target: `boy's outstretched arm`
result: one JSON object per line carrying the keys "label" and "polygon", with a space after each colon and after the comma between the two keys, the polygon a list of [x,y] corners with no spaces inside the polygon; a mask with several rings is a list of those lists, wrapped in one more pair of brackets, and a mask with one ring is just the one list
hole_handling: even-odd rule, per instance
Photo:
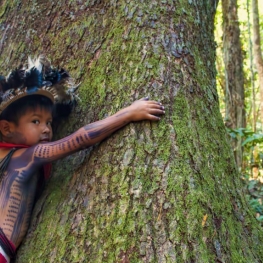
{"label": "boy's outstretched arm", "polygon": [[157,117],[164,114],[164,108],[159,102],[148,100],[147,98],[136,101],[129,106],[119,111],[113,115],[104,119],[87,125],[81,128],[74,133],[60,140],[35,146],[34,152],[34,156],[38,161],[36,162],[44,163],[54,161],[69,155],[77,151],[87,147],[95,144],[101,141],[112,134],[112,133],[128,124],[133,121],[149,120],[156,121],[160,119],[160,117]]}
{"label": "boy's outstretched arm", "polygon": [[130,106],[119,111],[115,114],[103,120],[92,123],[85,126],[83,128],[85,131],[85,133],[88,137],[86,142],[89,144],[84,146],[84,147],[92,145],[102,140],[110,135],[115,131],[121,128],[129,123],[133,121],[149,120],[156,121],[161,119],[156,115],[160,115],[164,114],[164,107],[160,103],[153,101],[149,101],[145,99],[141,99],[143,100],[136,101]]}

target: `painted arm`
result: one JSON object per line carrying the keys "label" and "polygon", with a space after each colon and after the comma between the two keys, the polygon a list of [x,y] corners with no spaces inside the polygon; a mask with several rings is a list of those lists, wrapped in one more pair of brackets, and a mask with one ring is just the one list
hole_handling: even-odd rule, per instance
{"label": "painted arm", "polygon": [[89,124],[81,128],[74,133],[60,140],[53,142],[43,144],[39,144],[35,147],[33,155],[35,160],[38,164],[42,164],[47,162],[51,162],[62,158],[82,149],[86,148],[97,143],[101,141],[112,134],[112,133],[128,124],[133,121],[149,120],[156,121],[160,119],[158,116],[164,114],[164,107],[160,103],[146,99],[143,99],[136,101],[128,107],[125,108],[119,111],[115,114],[102,120]]}

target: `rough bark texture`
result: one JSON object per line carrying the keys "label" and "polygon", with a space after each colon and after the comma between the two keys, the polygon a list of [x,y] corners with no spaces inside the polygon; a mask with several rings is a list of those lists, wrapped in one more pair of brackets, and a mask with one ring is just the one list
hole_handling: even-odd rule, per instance
{"label": "rough bark texture", "polygon": [[53,175],[41,199],[35,207],[30,230],[18,253],[17,263],[70,262],[135,262],[198,262],[202,263],[221,262],[260,262],[263,257],[262,232],[246,204],[242,190],[242,185],[235,169],[234,160],[226,137],[224,125],[220,115],[215,84],[215,45],[213,37],[213,21],[216,5],[214,1],[171,1],[167,0],[151,1],[80,1],[5,1],[1,3],[0,16],[2,28],[0,65],[2,69],[9,69],[18,61],[33,53],[47,53],[54,63],[58,62],[69,69],[82,83],[80,91],[81,103],[61,131],[63,136],[85,123],[91,122],[112,113],[136,99],[147,95],[162,102],[166,107],[166,117],[159,123],[132,123],[92,149],[84,150],[59,162],[54,166]]}
{"label": "rough bark texture", "polygon": [[253,48],[255,60],[256,67],[258,75],[260,92],[260,110],[261,122],[263,122],[263,62],[261,46],[260,34],[259,19],[258,1],[256,0],[252,0],[252,6],[253,26]]}
{"label": "rough bark texture", "polygon": [[[244,86],[243,63],[240,38],[240,32],[238,20],[237,7],[237,0],[222,0],[223,24],[223,47],[225,70],[225,88],[226,108],[225,121],[227,127],[232,129],[241,128],[245,127],[245,119],[244,96]],[[237,140],[233,140],[232,145],[234,150],[235,158],[238,167],[242,167],[242,143],[241,138]]]}

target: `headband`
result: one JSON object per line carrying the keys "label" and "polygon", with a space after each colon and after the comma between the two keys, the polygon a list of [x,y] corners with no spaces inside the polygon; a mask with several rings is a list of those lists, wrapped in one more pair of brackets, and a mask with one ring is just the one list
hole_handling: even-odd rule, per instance
{"label": "headband", "polygon": [[71,88],[71,90],[75,90],[78,87],[73,87],[73,83],[68,73],[63,69],[54,68],[47,59],[43,56],[39,56],[38,58],[33,60],[29,57],[28,60],[28,69],[21,66],[11,71],[7,77],[0,76],[0,114],[10,105],[14,102],[26,96],[35,95],[40,95],[44,96],[48,98],[54,103],[59,103],[62,97],[71,99],[71,95],[72,91],[67,92],[66,88]]}

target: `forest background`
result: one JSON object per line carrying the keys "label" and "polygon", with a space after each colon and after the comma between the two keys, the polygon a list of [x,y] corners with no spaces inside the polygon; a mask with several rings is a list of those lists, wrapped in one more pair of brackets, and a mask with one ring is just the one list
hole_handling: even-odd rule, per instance
{"label": "forest background", "polygon": [[227,1],[223,0],[218,4],[215,26],[215,35],[217,46],[217,88],[220,100],[220,109],[226,126],[229,133],[237,165],[241,174],[248,185],[248,197],[250,204],[256,213],[257,218],[262,224],[263,220],[263,208],[262,204],[263,192],[263,101],[262,93],[263,87],[262,78],[263,80],[263,62],[262,58],[263,38],[263,12],[261,7],[263,4],[262,0],[257,1],[251,0]]}

